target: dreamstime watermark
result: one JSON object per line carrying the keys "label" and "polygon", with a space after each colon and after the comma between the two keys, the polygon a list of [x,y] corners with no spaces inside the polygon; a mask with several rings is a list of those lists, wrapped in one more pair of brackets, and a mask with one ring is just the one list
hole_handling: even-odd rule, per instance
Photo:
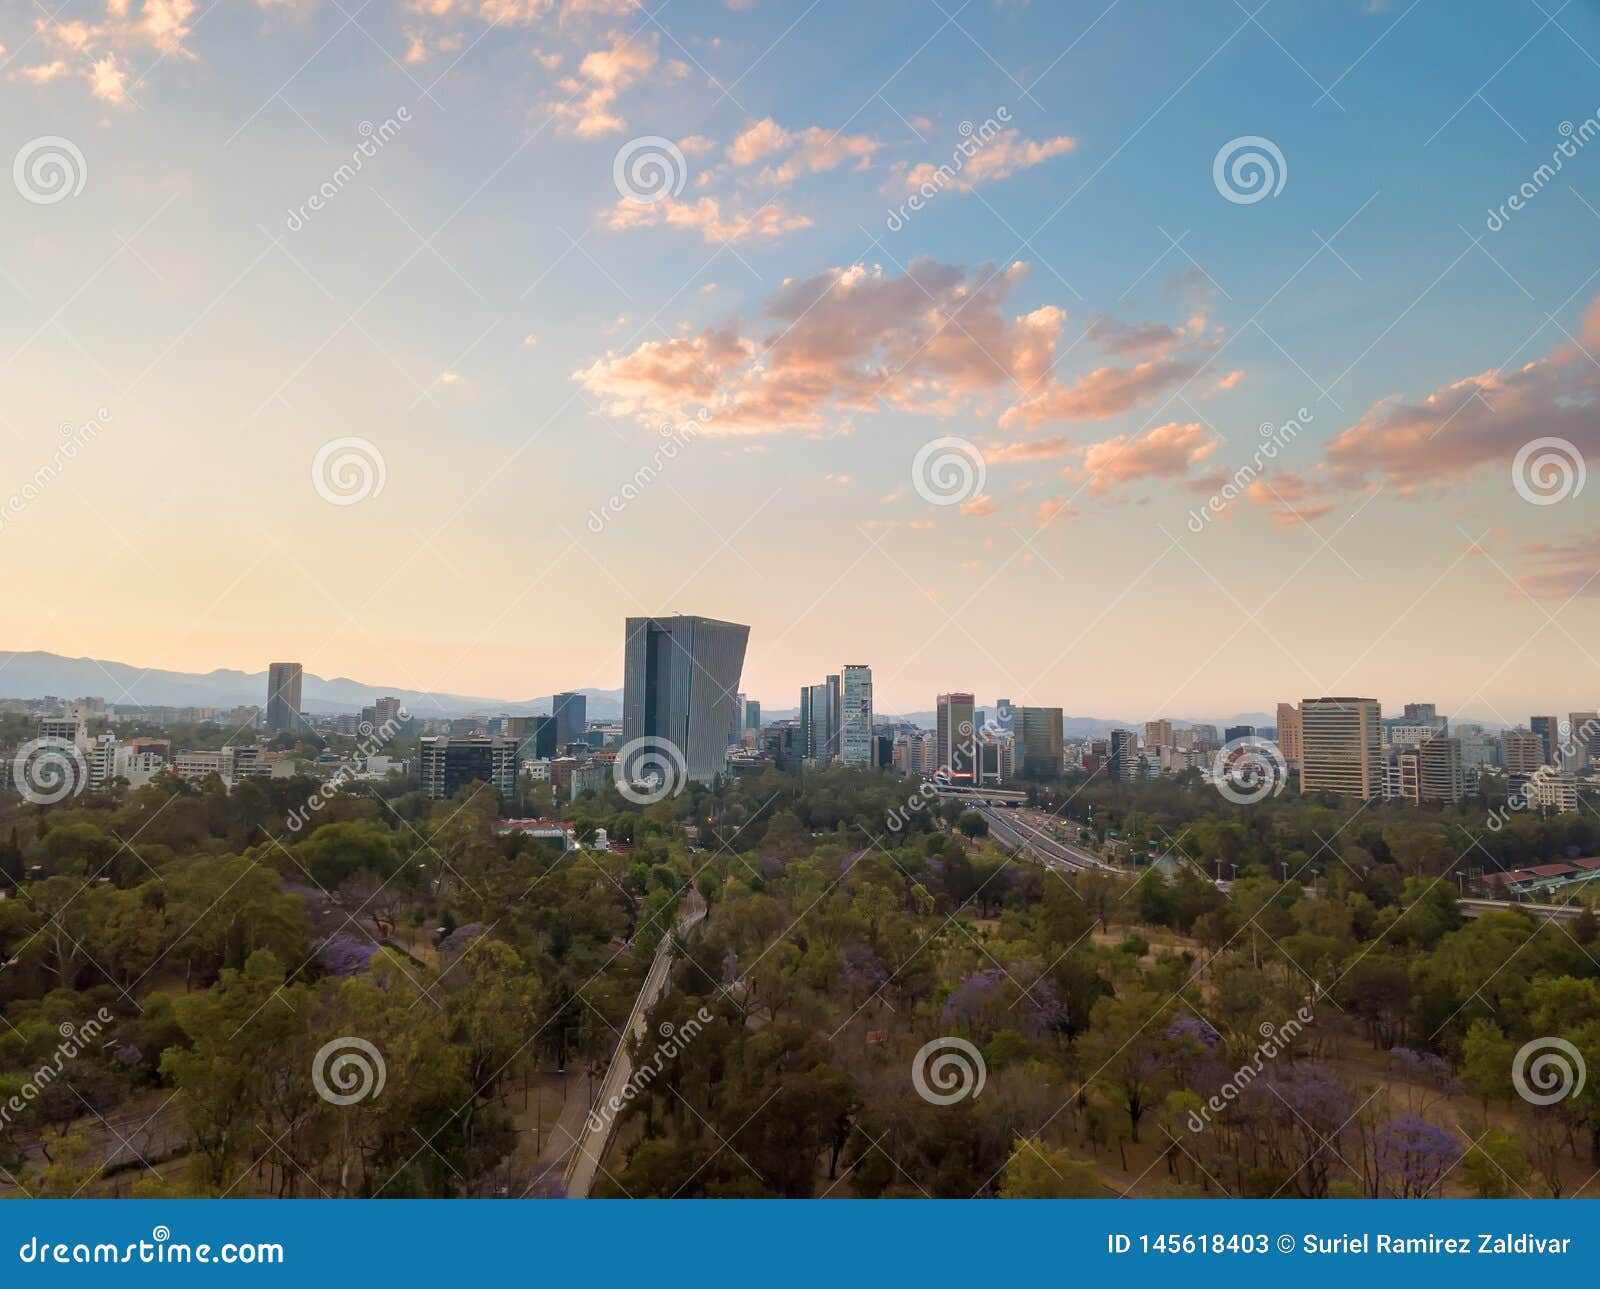
{"label": "dreamstime watermark", "polygon": [[1600,111],[1575,126],[1569,121],[1562,121],[1557,130],[1563,137],[1552,153],[1550,162],[1542,164],[1497,208],[1490,208],[1487,213],[1486,228],[1491,232],[1498,232],[1552,181],[1563,168],[1565,161],[1576,157],[1580,149],[1600,133]]}
{"label": "dreamstime watermark", "polygon": [[613,778],[618,791],[625,799],[635,804],[647,806],[682,792],[688,783],[687,761],[683,750],[672,740],[657,736],[648,735],[629,741],[618,750],[613,766]]}
{"label": "dreamstime watermark", "polygon": [[670,1022],[662,1022],[658,1032],[661,1037],[652,1058],[636,1067],[621,1092],[613,1095],[592,1110],[587,1121],[588,1131],[596,1133],[603,1131],[631,1102],[648,1089],[670,1061],[676,1059],[714,1018],[707,1008],[703,1006],[689,1020],[676,1027]]}
{"label": "dreamstime watermark", "polygon": [[1287,181],[1287,162],[1282,152],[1273,141],[1262,136],[1238,136],[1224,144],[1214,156],[1212,173],[1214,185],[1219,194],[1232,204],[1249,205],[1281,193]]}
{"label": "dreamstime watermark", "polygon": [[1189,1112],[1187,1127],[1192,1134],[1201,1132],[1234,1101],[1242,1094],[1243,1090],[1263,1073],[1267,1063],[1286,1051],[1295,1038],[1316,1020],[1310,1005],[1302,1005],[1291,1019],[1279,1025],[1263,1021],[1258,1028],[1262,1038],[1249,1060],[1239,1067],[1200,1108]]}
{"label": "dreamstime watermark", "polygon": [[13,782],[23,799],[34,805],[53,805],[69,797],[81,794],[88,783],[88,766],[82,750],[73,740],[45,736],[20,745],[13,759]]}
{"label": "dreamstime watermark", "polygon": [[379,448],[369,440],[358,436],[345,436],[328,441],[316,452],[311,465],[311,478],[317,494],[330,504],[341,506],[353,505],[381,494],[386,481],[386,462]]}
{"label": "dreamstime watermark", "polygon": [[23,199],[34,205],[53,205],[81,194],[87,182],[88,168],[83,152],[68,138],[52,135],[36,137],[24,144],[14,156],[12,171],[14,186]]}
{"label": "dreamstime watermark", "polygon": [[361,736],[351,760],[340,764],[325,782],[310,794],[303,805],[290,811],[285,820],[286,827],[292,832],[299,832],[310,820],[345,783],[354,778],[356,772],[352,767],[356,760],[364,761],[392,742],[410,718],[408,710],[402,706],[397,709],[396,715],[375,728],[369,722],[362,722],[359,728]]}
{"label": "dreamstime watermark", "polygon": [[18,1091],[0,1105],[0,1122],[11,1123],[14,1115],[22,1114],[63,1072],[68,1062],[76,1058],[114,1019],[109,1010],[102,1006],[94,1016],[79,1026],[64,1021],[57,1029],[62,1038],[51,1058],[31,1073]]}
{"label": "dreamstime watermark", "polygon": [[986,479],[986,462],[980,449],[969,440],[956,436],[945,436],[929,441],[917,453],[912,464],[912,481],[917,494],[931,505],[946,506],[965,503],[981,496]]}
{"label": "dreamstime watermark", "polygon": [[1580,1051],[1571,1042],[1558,1037],[1546,1036],[1530,1040],[1517,1051],[1512,1061],[1511,1081],[1518,1095],[1531,1104],[1543,1106],[1553,1104],[1568,1097],[1576,1098],[1582,1091],[1586,1081],[1586,1064]]}
{"label": "dreamstime watermark", "polygon": [[284,1264],[285,1248],[281,1243],[248,1243],[227,1242],[215,1247],[208,1243],[193,1244],[171,1240],[171,1231],[165,1224],[153,1226],[150,1238],[124,1244],[102,1241],[91,1244],[81,1240],[70,1244],[34,1235],[18,1249],[18,1260],[24,1264],[57,1265],[125,1265],[138,1264],[181,1265],[192,1264],[215,1265]]}
{"label": "dreamstime watermark", "polygon": [[961,721],[955,730],[959,741],[953,748],[949,762],[941,766],[919,784],[907,801],[891,810],[886,819],[886,827],[892,832],[899,833],[928,805],[941,797],[940,787],[952,785],[960,776],[970,779],[969,786],[975,786],[979,777],[981,750],[984,744],[992,741],[997,728],[986,724],[983,731],[976,730],[971,722]]}
{"label": "dreamstime watermark", "polygon": [[314,1056],[311,1071],[313,1085],[318,1094],[330,1104],[343,1106],[378,1097],[386,1084],[386,1066],[383,1056],[371,1042],[357,1036],[341,1036],[324,1044]]}
{"label": "dreamstime watermark", "polygon": [[641,136],[628,141],[615,154],[613,162],[613,181],[620,196],[629,201],[647,205],[675,198],[681,193],[687,181],[688,166],[684,154],[674,142],[661,136]]}
{"label": "dreamstime watermark", "polygon": [[401,105],[394,114],[375,127],[370,121],[362,121],[357,129],[362,139],[352,152],[348,161],[341,163],[299,207],[286,211],[286,226],[290,232],[297,232],[304,228],[314,215],[321,212],[360,172],[367,161],[371,159],[412,120],[409,109]]}
{"label": "dreamstime watermark", "polygon": [[1189,511],[1187,526],[1192,533],[1198,534],[1237,498],[1245,494],[1264,469],[1266,462],[1274,460],[1314,419],[1313,412],[1301,406],[1294,417],[1277,426],[1269,422],[1262,423],[1258,431],[1262,440],[1253,451],[1250,461],[1237,469],[1229,480],[1199,508]]}
{"label": "dreamstime watermark", "polygon": [[954,184],[965,169],[968,161],[997,138],[1011,119],[1009,108],[1003,106],[976,128],[970,121],[963,120],[958,128],[963,140],[952,152],[950,160],[935,168],[925,164],[916,168],[914,176],[926,172],[928,177],[920,180],[916,188],[899,207],[886,213],[885,224],[890,232],[899,232],[913,214],[920,212],[929,200]]}
{"label": "dreamstime watermark", "polygon": [[1216,752],[1211,769],[1211,782],[1225,798],[1237,804],[1252,805],[1268,797],[1281,795],[1288,778],[1288,765],[1279,745],[1272,740],[1256,736],[1245,736],[1228,741]]}
{"label": "dreamstime watermark", "polygon": [[46,462],[38,467],[17,491],[0,503],[0,531],[10,518],[20,514],[43,494],[44,490],[57,478],[67,464],[76,459],[80,451],[97,438],[100,430],[110,423],[112,413],[102,406],[91,419],[76,427],[64,422],[59,429],[61,439]]}
{"label": "dreamstime watermark", "polygon": [[612,516],[620,515],[627,505],[640,496],[662,472],[666,465],[676,460],[683,448],[697,437],[700,427],[712,418],[709,408],[701,408],[694,421],[683,421],[662,431],[662,441],[654,450],[649,461],[639,467],[630,480],[626,482],[597,509],[590,508],[586,523],[591,532],[598,535]]}
{"label": "dreamstime watermark", "polygon": [[1533,439],[1523,445],[1515,455],[1511,469],[1511,477],[1515,491],[1524,501],[1537,506],[1550,506],[1580,495],[1586,482],[1586,464],[1582,452],[1569,440],[1552,436]]}
{"label": "dreamstime watermark", "polygon": [[943,1106],[953,1104],[970,1096],[976,1100],[985,1086],[987,1074],[986,1064],[980,1050],[968,1040],[953,1035],[932,1039],[920,1048],[913,1059],[911,1070],[912,1083],[918,1095],[931,1104]]}

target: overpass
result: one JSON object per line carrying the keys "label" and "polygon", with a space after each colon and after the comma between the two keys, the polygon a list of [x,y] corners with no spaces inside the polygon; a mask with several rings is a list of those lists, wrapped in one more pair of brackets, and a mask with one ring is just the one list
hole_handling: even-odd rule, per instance
{"label": "overpass", "polygon": [[1583,912],[1584,906],[1576,904],[1550,904],[1526,902],[1488,900],[1476,898],[1464,898],[1457,901],[1463,918],[1475,919],[1487,913],[1520,909],[1539,921],[1550,922],[1562,922],[1575,921]]}

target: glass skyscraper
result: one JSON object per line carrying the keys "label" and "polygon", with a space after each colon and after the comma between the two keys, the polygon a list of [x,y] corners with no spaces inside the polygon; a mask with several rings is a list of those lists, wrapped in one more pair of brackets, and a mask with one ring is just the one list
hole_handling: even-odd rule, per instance
{"label": "glass skyscraper", "polygon": [[626,619],[623,714],[623,742],[646,738],[668,741],[682,753],[689,779],[708,784],[726,768],[729,730],[735,726],[735,710],[749,631],[748,626],[703,617],[678,615],[669,617],[633,617]]}

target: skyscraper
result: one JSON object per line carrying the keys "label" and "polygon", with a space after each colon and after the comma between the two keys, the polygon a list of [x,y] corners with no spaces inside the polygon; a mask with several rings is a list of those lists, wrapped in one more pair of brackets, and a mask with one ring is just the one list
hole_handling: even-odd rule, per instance
{"label": "skyscraper", "polygon": [[749,634],[748,626],[704,617],[679,615],[668,617],[639,617],[626,619],[623,714],[623,739],[626,744],[638,739],[662,740],[678,748],[684,759],[688,778],[708,784],[726,768],[727,742]]}
{"label": "skyscraper", "polygon": [[1157,748],[1167,748],[1175,746],[1171,720],[1159,719],[1145,722],[1144,729],[1144,742],[1146,746]]}
{"label": "skyscraper", "polygon": [[1224,733],[1224,742],[1230,743],[1236,740],[1253,738],[1256,734],[1256,727],[1249,725],[1227,726]]}
{"label": "skyscraper", "polygon": [[1588,767],[1591,758],[1600,754],[1600,712],[1569,712],[1569,730],[1567,742],[1571,749],[1573,768],[1580,772]]}
{"label": "skyscraper", "polygon": [[1380,704],[1374,699],[1347,697],[1304,698],[1300,705],[1301,747],[1301,791],[1306,793],[1322,791],[1365,801],[1382,797],[1385,765],[1382,753],[1383,730]]}
{"label": "skyscraper", "polygon": [[1295,766],[1299,765],[1302,755],[1300,712],[1295,704],[1279,702],[1277,706],[1277,743],[1286,762]]}
{"label": "skyscraper", "polygon": [[804,687],[801,697],[801,720],[804,758],[822,766],[830,765],[838,753],[838,711],[835,687],[828,681]]}
{"label": "skyscraper", "polygon": [[1130,782],[1139,778],[1137,735],[1132,731],[1114,728],[1110,733],[1107,762],[1108,776],[1113,782]]}
{"label": "skyscraper", "polygon": [[974,784],[976,771],[975,752],[975,701],[972,693],[949,693],[937,695],[936,775],[956,784]]}
{"label": "skyscraper", "polygon": [[1529,727],[1532,733],[1541,739],[1543,763],[1551,765],[1561,764],[1559,723],[1558,718],[1552,715],[1542,716],[1530,716]]}
{"label": "skyscraper", "polygon": [[840,756],[844,764],[865,767],[872,765],[874,760],[873,729],[873,686],[871,668],[865,665],[845,665],[841,671]]}
{"label": "skyscraper", "polygon": [[1508,775],[1531,775],[1546,763],[1544,759],[1545,752],[1543,740],[1540,736],[1525,730],[1506,730],[1502,739],[1502,764]]}
{"label": "skyscraper", "polygon": [[1021,777],[1032,780],[1052,780],[1060,777],[1063,765],[1063,709],[1055,707],[1038,707],[1023,706],[1014,709],[1013,733],[1015,741],[1015,756]]}
{"label": "skyscraper", "polygon": [[556,722],[556,740],[558,747],[563,749],[570,743],[581,741],[587,728],[586,707],[586,695],[574,692],[556,693],[552,699],[552,713]]}
{"label": "skyscraper", "polygon": [[295,732],[300,729],[303,669],[300,663],[278,662],[269,664],[265,718],[267,731],[275,732]]}
{"label": "skyscraper", "polygon": [[758,700],[746,699],[743,712],[744,722],[743,728],[749,730],[759,730],[762,724],[761,713],[761,705]]}
{"label": "skyscraper", "polygon": [[423,791],[429,798],[448,799],[469,782],[480,781],[496,789],[501,795],[503,805],[513,802],[518,768],[518,742],[513,737],[475,737],[457,738],[424,736],[419,741],[419,773]]}

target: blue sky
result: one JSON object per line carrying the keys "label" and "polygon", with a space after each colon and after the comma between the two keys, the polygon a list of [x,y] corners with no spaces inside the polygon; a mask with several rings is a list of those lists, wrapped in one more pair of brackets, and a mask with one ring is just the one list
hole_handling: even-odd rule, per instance
{"label": "blue sky", "polygon": [[[875,665],[881,708],[917,710],[951,687],[1127,717],[1261,708],[1317,692],[1356,692],[1505,721],[1595,705],[1595,494],[1575,491],[1577,466],[1600,453],[1592,406],[1600,331],[1600,147],[1582,127],[1600,108],[1600,13],[1586,0],[1198,3],[634,3],[630,0],[236,3],[96,2],[0,7],[0,143],[13,159],[62,150],[75,192],[58,200],[23,171],[0,201],[0,348],[9,396],[0,415],[10,645],[197,670],[299,656],[311,670],[449,691],[518,695],[617,682],[625,613],[700,611],[753,625],[745,688],[775,708],[846,659]],[[1255,201],[1229,200],[1213,176],[1218,153],[1247,136],[1270,140],[1282,189]],[[935,438],[961,438],[984,480],[944,506],[921,495],[913,463]],[[665,198],[618,189],[616,157],[641,139],[683,186]],[[1567,469],[1532,504],[1512,475],[1520,446],[1547,437]],[[329,479],[327,443],[350,440],[369,473]],[[1194,533],[1186,520],[1231,478],[1244,493]],[[1259,427],[1304,421],[1264,465]],[[101,408],[103,428],[64,462],[58,447]],[[660,450],[686,416],[698,431],[669,457]],[[1562,142],[1573,131],[1560,173],[1533,179]],[[890,219],[924,180],[925,208]],[[1530,181],[1523,210],[1487,218]],[[984,141],[940,178],[968,136]]]}

